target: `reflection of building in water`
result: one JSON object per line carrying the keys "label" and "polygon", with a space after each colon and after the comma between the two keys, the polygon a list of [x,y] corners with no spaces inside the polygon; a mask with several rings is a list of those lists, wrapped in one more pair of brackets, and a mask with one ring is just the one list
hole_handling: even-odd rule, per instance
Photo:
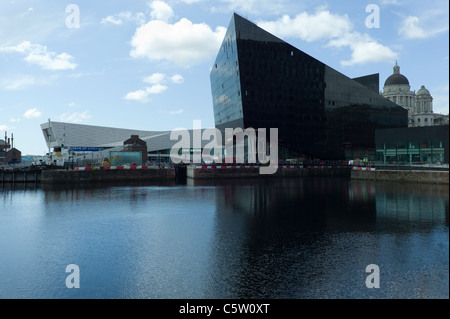
{"label": "reflection of building in water", "polygon": [[428,185],[380,183],[376,186],[376,197],[377,221],[393,221],[400,222],[401,225],[412,224],[422,227],[441,225],[448,225],[448,217],[449,213],[448,206],[449,199],[448,194],[449,189],[447,185]]}
{"label": "reflection of building in water", "polygon": [[362,181],[352,181],[349,185],[349,194],[348,194],[350,201],[357,202],[362,202],[371,201],[375,200],[376,194],[376,186],[374,183]]}
{"label": "reflection of building in water", "polygon": [[[312,269],[317,273],[328,273],[327,262],[322,258],[330,258],[329,250],[340,256],[344,255],[339,251],[347,247],[333,240],[333,236],[323,236],[329,233],[346,233],[352,230],[374,231],[375,227],[375,198],[371,194],[369,200],[354,195],[352,201],[349,197],[348,178],[289,178],[275,179],[232,180],[216,186],[216,197],[215,237],[212,246],[211,269],[209,273],[215,275],[210,280],[210,290],[216,292],[222,298],[247,298],[255,295],[266,297],[292,297],[299,288],[310,285],[310,278],[306,275]],[[208,181],[199,181],[203,186],[210,185]],[[286,295],[279,295],[280,291]]]}
{"label": "reflection of building in water", "polygon": [[[354,271],[355,267],[364,269],[367,260],[379,254],[386,260],[403,260],[416,256],[410,252],[416,247],[403,239],[405,233],[427,232],[442,224],[448,210],[448,198],[445,202],[445,188],[426,185],[385,184],[334,178],[289,178],[285,179],[252,179],[225,181],[197,181],[199,186],[215,186],[216,210],[209,268],[205,280],[209,282],[207,294],[209,298],[247,298],[257,296],[263,298],[290,298],[294,295],[314,296],[310,289],[330,289],[330,285],[320,283],[329,280],[342,280],[342,286],[336,283],[337,296],[355,278],[331,276],[329,271],[337,265]],[[430,208],[434,219],[423,222],[414,205],[428,209],[432,200],[438,203]],[[412,210],[400,216],[398,210]],[[421,247],[430,247],[426,240]],[[411,204],[405,205],[405,196]]]}
{"label": "reflection of building in water", "polygon": [[299,198],[304,199],[304,189],[302,180],[295,181],[288,179],[276,179],[261,183],[255,183],[247,185],[240,183],[234,183],[228,187],[223,187],[218,190],[221,194],[217,195],[218,200],[223,201],[222,205],[227,208],[231,208],[252,215],[268,215],[280,212],[280,205],[289,205],[289,201]]}
{"label": "reflection of building in water", "polygon": [[[363,182],[350,184],[346,178],[288,178],[281,179],[227,181],[227,184],[216,188],[216,205],[218,209],[219,216],[239,213],[243,222],[254,222],[255,218],[269,228],[289,229],[294,228],[296,232],[302,230],[307,232],[322,231],[326,229],[341,231],[360,227],[365,230],[374,229],[376,220],[375,193],[375,188]],[[205,180],[200,183],[207,183]]]}
{"label": "reflection of building in water", "polygon": [[361,203],[375,201],[376,205],[376,222],[391,221],[399,222],[403,224],[421,222],[425,221],[435,224],[444,224],[448,225],[448,217],[449,213],[448,206],[449,199],[448,194],[449,189],[447,185],[404,184],[398,183],[377,183],[362,181],[352,181],[349,184],[349,198],[351,202]]}
{"label": "reflection of building in water", "polygon": [[[225,187],[218,187],[217,192],[219,192],[216,197],[218,206],[227,210],[232,209],[251,215],[273,215],[278,216],[282,214],[288,215],[292,214],[296,215],[309,213],[313,211],[315,216],[323,216],[323,212],[333,211],[333,207],[342,207],[348,200],[347,180],[343,178],[307,178],[303,179],[297,178],[290,178],[280,179],[276,178],[274,179],[260,180],[236,181],[228,180]],[[203,185],[208,181],[199,181],[194,185]]]}

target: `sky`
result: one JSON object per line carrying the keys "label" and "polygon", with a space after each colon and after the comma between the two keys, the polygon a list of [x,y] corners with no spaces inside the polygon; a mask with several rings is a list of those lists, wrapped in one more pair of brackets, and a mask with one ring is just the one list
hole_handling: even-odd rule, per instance
{"label": "sky", "polygon": [[449,3],[445,0],[331,0],[325,1],[287,0],[166,0],[162,1],[142,0],[127,1],[123,0],[0,0],[0,138],[14,134],[14,146],[22,151],[22,155],[44,155],[48,150],[39,125],[50,120],[64,122],[152,131],[169,130],[180,128],[192,129],[194,120],[200,120],[203,128],[215,127],[210,82],[210,71],[234,11],[292,45],[351,78],[376,73],[380,73],[380,90],[398,60],[400,72],[408,78],[412,89],[416,91],[424,84],[433,97],[433,108],[436,113],[449,114]]}

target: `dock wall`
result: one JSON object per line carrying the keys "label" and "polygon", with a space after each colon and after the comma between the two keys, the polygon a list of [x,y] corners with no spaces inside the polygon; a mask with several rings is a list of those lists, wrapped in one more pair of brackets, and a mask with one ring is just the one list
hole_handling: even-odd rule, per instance
{"label": "dock wall", "polygon": [[187,169],[187,177],[194,179],[219,179],[242,178],[250,178],[291,177],[322,176],[337,176],[350,177],[350,168],[346,167],[310,167],[306,168],[300,167],[281,167],[273,174],[260,174],[259,167],[232,167],[220,168],[212,166],[210,167],[206,166],[189,166]]}
{"label": "dock wall", "polygon": [[371,171],[355,170],[351,170],[351,179],[357,180],[376,181],[389,182],[412,183],[442,184],[449,184],[449,171],[436,171],[412,170],[408,171],[390,170],[375,170]]}
{"label": "dock wall", "polygon": [[[404,170],[353,170],[348,167],[279,167],[275,174],[264,175],[259,173],[259,167],[233,167],[219,168],[211,166],[188,166],[185,171],[187,178],[199,180],[254,178],[293,177],[333,176],[348,177],[355,180],[408,183],[449,184],[449,171]],[[147,169],[87,170],[59,170],[15,171],[0,171],[0,183],[41,183],[48,184],[89,182],[102,182],[159,181],[175,180],[177,176],[176,169],[167,169],[149,168]]]}
{"label": "dock wall", "polygon": [[41,172],[40,170],[30,171],[25,171],[27,170],[21,171],[2,171],[4,170],[0,171],[0,183],[39,183],[41,179]]}
{"label": "dock wall", "polygon": [[47,170],[42,172],[41,183],[47,184],[87,182],[117,182],[140,181],[156,181],[175,180],[175,169],[149,169],[133,170],[75,170]]}

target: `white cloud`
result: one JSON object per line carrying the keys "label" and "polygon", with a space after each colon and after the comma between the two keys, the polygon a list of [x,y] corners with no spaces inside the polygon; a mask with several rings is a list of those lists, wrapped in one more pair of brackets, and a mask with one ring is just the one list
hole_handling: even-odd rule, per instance
{"label": "white cloud", "polygon": [[210,9],[214,12],[215,11],[227,12],[248,13],[254,15],[270,12],[274,14],[278,14],[281,12],[286,12],[286,8],[288,4],[287,0],[228,0],[221,0],[215,2],[213,7]]}
{"label": "white cloud", "polygon": [[176,23],[172,24],[159,20],[152,20],[137,29],[131,41],[132,49],[130,55],[135,58],[145,58],[156,61],[165,60],[172,62],[185,67],[189,67],[203,61],[208,58],[217,53],[226,31],[225,27],[219,27],[214,31],[205,23],[195,24],[184,17]]}
{"label": "white cloud", "polygon": [[143,78],[143,82],[154,85],[157,84],[161,84],[165,83],[170,79],[171,82],[175,84],[180,84],[184,82],[184,78],[180,74],[176,74],[169,78],[165,73],[155,73],[151,75]]}
{"label": "white cloud", "polygon": [[341,16],[333,14],[328,11],[320,11],[315,14],[311,14],[304,12],[297,14],[292,20],[287,14],[275,21],[259,21],[258,26],[273,34],[282,38],[291,37],[299,38],[308,42],[317,41],[317,40],[337,38],[346,34],[353,28],[347,16]]}
{"label": "white cloud", "polygon": [[400,2],[397,0],[382,0],[381,3],[381,5],[387,6],[388,5],[400,5]]}
{"label": "white cloud", "polygon": [[169,88],[165,85],[162,84],[170,81],[175,84],[180,84],[184,82],[184,78],[180,74],[176,74],[169,78],[165,73],[154,73],[151,75],[143,78],[142,81],[148,84],[151,84],[151,86],[144,89],[140,89],[129,93],[124,97],[127,100],[135,101],[143,103],[146,103],[150,101],[149,95],[161,94]]}
{"label": "white cloud", "polygon": [[403,22],[403,24],[399,31],[399,34],[404,36],[407,38],[411,39],[424,38],[428,37],[427,33],[420,27],[418,26],[419,22],[419,18],[414,16],[408,16]]}
{"label": "white cloud", "polygon": [[179,74],[175,74],[175,75],[171,77],[171,79],[172,83],[179,84],[183,83],[184,81],[184,77]]}
{"label": "white cloud", "polygon": [[0,87],[5,90],[22,90],[38,84],[40,81],[35,78],[34,76],[26,75],[19,75],[12,78],[6,78],[0,79]]}
{"label": "white cloud", "polygon": [[70,55],[66,53],[57,54],[56,52],[48,51],[47,47],[39,44],[33,44],[29,41],[25,41],[16,46],[0,47],[0,52],[15,52],[27,55],[24,59],[26,61],[30,64],[38,65],[44,69],[49,70],[60,70],[75,69],[78,65],[71,60],[75,59]]}
{"label": "white cloud", "polygon": [[182,109],[175,111],[169,111],[170,116],[171,115],[180,114],[184,112],[184,110]]}
{"label": "white cloud", "polygon": [[122,25],[127,22],[132,21],[130,22],[135,22],[141,25],[145,23],[145,14],[140,12],[134,14],[128,11],[123,11],[119,13],[114,15],[107,16],[107,17],[102,19],[101,22],[103,24],[108,24],[108,23],[116,25]]}
{"label": "white cloud", "polygon": [[154,2],[150,3],[150,8],[152,9],[150,14],[151,18],[155,20],[159,20],[167,22],[174,16],[174,13],[172,9],[169,5],[162,1],[152,1]]}
{"label": "white cloud", "polygon": [[27,10],[27,11],[24,12],[20,15],[23,17],[31,13],[34,9],[31,7],[30,6]]}
{"label": "white cloud", "polygon": [[150,101],[149,95],[153,95],[160,94],[165,91],[169,87],[159,84],[155,84],[150,87],[148,87],[145,89],[141,89],[136,91],[130,92],[124,97],[124,99],[132,101],[134,101],[142,103],[146,103]]}
{"label": "white cloud", "polygon": [[145,83],[154,84],[160,84],[165,82],[167,77],[166,74],[162,73],[155,73],[151,75],[144,78],[143,80]]}
{"label": "white cloud", "polygon": [[73,57],[66,53],[64,53],[57,55],[51,52],[47,52],[42,54],[31,53],[24,59],[31,64],[36,64],[40,66],[44,69],[51,70],[60,70],[75,69],[77,65],[71,62]]}
{"label": "white cloud", "polygon": [[293,18],[286,15],[275,21],[261,21],[257,24],[264,29],[282,38],[292,37],[301,39],[308,42],[319,41],[328,41],[327,46],[330,47],[341,48],[348,47],[351,51],[351,59],[346,61],[340,61],[343,66],[373,62],[391,61],[396,59],[398,55],[389,48],[379,43],[367,34],[361,34],[353,30],[353,26],[347,15],[340,15],[334,14],[323,8],[319,8],[313,15],[306,12],[299,13]]}
{"label": "white cloud", "polygon": [[47,76],[41,76],[37,77],[32,75],[26,74],[17,74],[10,76],[6,75],[6,76],[0,78],[0,89],[10,91],[15,91],[24,90],[33,87],[50,85],[61,78],[59,74],[54,74]]}
{"label": "white cloud", "polygon": [[180,0],[183,2],[189,4],[197,3],[202,1],[204,0]]}
{"label": "white cloud", "polygon": [[9,122],[13,123],[22,121],[21,120],[21,118],[11,118],[10,117]]}
{"label": "white cloud", "polygon": [[424,24],[422,20],[427,20],[433,17],[429,16],[428,18],[420,18],[416,16],[409,16],[404,19],[401,27],[399,30],[399,35],[403,36],[408,39],[423,39],[431,37],[443,32],[448,31],[448,26],[439,27],[431,29],[424,29],[422,25]]}
{"label": "white cloud", "polygon": [[134,101],[142,103],[147,103],[149,100],[149,94],[147,94],[146,90],[136,90],[138,91],[129,92],[124,98],[124,99],[132,101]]}
{"label": "white cloud", "polygon": [[91,118],[91,115],[86,111],[82,112],[72,112],[74,113],[67,112],[57,116],[57,121],[59,121],[69,123],[80,123],[85,121],[86,120]]}
{"label": "white cloud", "polygon": [[328,46],[340,48],[344,47],[348,47],[352,50],[351,59],[346,61],[340,61],[341,65],[345,66],[349,66],[357,64],[362,64],[374,62],[383,62],[395,60],[398,56],[398,54],[387,47],[379,43],[366,34],[361,34],[357,32],[353,32],[345,35],[328,43]]}
{"label": "white cloud", "polygon": [[147,95],[148,94],[153,94],[151,95],[158,94],[159,94],[165,91],[169,87],[159,84],[155,84],[150,87],[146,88]]}
{"label": "white cloud", "polygon": [[0,125],[0,131],[5,131],[15,129],[15,127],[11,127],[6,125]]}
{"label": "white cloud", "polygon": [[121,25],[123,24],[123,21],[119,18],[115,16],[107,16],[107,17],[102,19],[101,22],[103,24],[112,23],[110,24]]}
{"label": "white cloud", "polygon": [[28,110],[23,114],[23,116],[28,119],[31,119],[38,118],[42,116],[42,114],[37,108],[33,108]]}

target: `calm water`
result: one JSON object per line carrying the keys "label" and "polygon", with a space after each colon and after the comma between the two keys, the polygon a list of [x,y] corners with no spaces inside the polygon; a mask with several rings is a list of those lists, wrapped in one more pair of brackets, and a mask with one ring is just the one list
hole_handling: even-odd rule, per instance
{"label": "calm water", "polygon": [[[412,185],[360,182],[331,178],[304,179],[243,180],[214,183],[189,182],[185,185],[142,185],[57,187],[22,185],[0,187],[0,298],[273,298],[449,298],[449,186]],[[368,274],[365,270],[370,263],[380,267],[380,289],[368,289],[364,283]],[[68,264],[77,264],[80,270],[80,288],[68,289],[65,282],[68,275],[65,270]]]}

